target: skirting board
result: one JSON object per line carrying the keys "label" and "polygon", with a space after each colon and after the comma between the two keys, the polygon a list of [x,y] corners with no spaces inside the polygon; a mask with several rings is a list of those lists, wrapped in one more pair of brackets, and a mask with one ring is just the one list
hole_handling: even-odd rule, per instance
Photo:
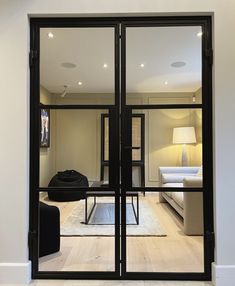
{"label": "skirting board", "polygon": [[230,286],[235,285],[235,265],[218,265],[215,263],[213,263],[212,266],[212,277],[213,285],[218,286]]}
{"label": "skirting board", "polygon": [[31,262],[26,262],[28,263],[0,263],[0,285],[13,284],[26,284],[30,282],[31,280]]}

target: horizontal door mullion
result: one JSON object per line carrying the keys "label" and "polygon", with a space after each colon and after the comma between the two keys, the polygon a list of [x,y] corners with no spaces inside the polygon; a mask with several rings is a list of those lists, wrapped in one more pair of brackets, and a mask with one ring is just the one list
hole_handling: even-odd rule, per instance
{"label": "horizontal door mullion", "polygon": [[113,188],[107,187],[73,187],[40,187],[35,190],[38,192],[51,192],[65,190],[69,192],[76,191],[96,192],[114,192],[114,196],[115,194],[115,190]]}
{"label": "horizontal door mullion", "polygon": [[39,104],[39,109],[100,109],[98,110],[105,109],[110,109],[115,107],[115,105],[83,105],[53,105],[49,105]]}
{"label": "horizontal door mullion", "polygon": [[199,109],[203,108],[203,105],[201,104],[147,104],[141,105],[142,104],[138,105],[126,105],[125,108],[134,109],[142,110],[143,109]]}

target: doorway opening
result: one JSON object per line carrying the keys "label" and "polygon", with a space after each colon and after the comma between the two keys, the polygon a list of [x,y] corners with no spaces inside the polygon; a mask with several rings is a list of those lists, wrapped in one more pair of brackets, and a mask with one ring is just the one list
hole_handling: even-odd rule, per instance
{"label": "doorway opening", "polygon": [[29,244],[33,278],[90,279],[129,279],[210,280],[214,252],[213,245],[212,132],[212,62],[211,17],[197,17],[86,18],[31,18],[30,65],[31,76],[30,83],[31,99],[30,114],[30,221]]}

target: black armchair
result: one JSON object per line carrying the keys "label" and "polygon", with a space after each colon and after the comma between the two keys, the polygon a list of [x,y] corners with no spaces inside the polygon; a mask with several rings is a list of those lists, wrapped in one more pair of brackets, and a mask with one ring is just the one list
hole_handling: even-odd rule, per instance
{"label": "black armchair", "polygon": [[54,253],[59,251],[60,249],[60,214],[59,209],[55,206],[50,206],[42,202],[40,202],[39,209],[40,218],[39,231],[39,257],[40,257]]}

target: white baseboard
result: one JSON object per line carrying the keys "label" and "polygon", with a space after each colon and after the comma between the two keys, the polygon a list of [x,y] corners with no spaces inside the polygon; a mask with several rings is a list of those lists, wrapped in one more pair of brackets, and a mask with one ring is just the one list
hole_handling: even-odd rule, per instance
{"label": "white baseboard", "polygon": [[218,286],[230,286],[235,285],[235,265],[218,265],[215,263],[213,263],[212,266],[212,277],[213,285]]}
{"label": "white baseboard", "polygon": [[29,263],[0,263],[0,285],[13,284],[21,284],[25,283],[26,284],[30,282],[31,280],[31,262],[27,262]]}

